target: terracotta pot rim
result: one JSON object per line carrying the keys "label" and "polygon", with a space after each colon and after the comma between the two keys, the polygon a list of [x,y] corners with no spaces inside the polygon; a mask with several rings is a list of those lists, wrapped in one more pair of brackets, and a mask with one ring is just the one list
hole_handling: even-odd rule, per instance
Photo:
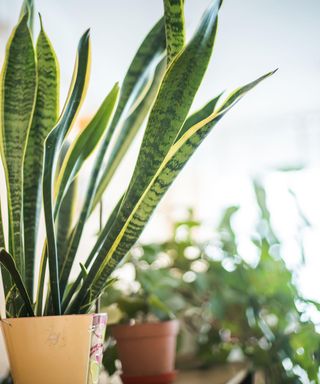
{"label": "terracotta pot rim", "polygon": [[152,338],[168,336],[177,336],[179,329],[179,319],[174,319],[161,322],[149,322],[134,324],[119,324],[110,326],[111,331],[113,336],[118,340],[125,339],[133,339]]}
{"label": "terracotta pot rim", "polygon": [[138,323],[132,323],[134,324],[126,323],[112,324],[109,326],[113,328],[128,327],[132,328],[134,327],[136,328],[146,326],[146,325],[151,326],[156,326],[168,324],[173,323],[179,323],[179,320],[177,319],[170,319],[172,320],[158,321],[154,321]]}

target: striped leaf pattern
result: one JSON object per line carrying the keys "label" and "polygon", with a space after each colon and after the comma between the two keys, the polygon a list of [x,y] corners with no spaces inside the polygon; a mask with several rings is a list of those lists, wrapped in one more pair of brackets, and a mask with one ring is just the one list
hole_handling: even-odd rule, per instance
{"label": "striped leaf pattern", "polygon": [[36,48],[38,81],[36,103],[31,126],[28,139],[24,163],[24,188],[23,205],[24,227],[24,242],[26,277],[26,286],[30,296],[33,297],[34,263],[41,205],[41,188],[43,157],[43,147],[45,139],[48,134],[53,127],[58,117],[59,103],[59,72],[58,63],[54,51],[41,23],[41,30],[38,39]]}
{"label": "striped leaf pattern", "polygon": [[183,49],[185,42],[184,14],[184,0],[164,0],[165,18],[166,43],[167,49],[167,61],[169,65],[179,52]]}
{"label": "striped leaf pattern", "polygon": [[139,198],[157,170],[174,141],[186,118],[196,93],[200,85],[209,61],[212,51],[216,33],[217,25],[218,4],[216,1],[207,11],[200,25],[193,38],[184,50],[174,61],[167,70],[161,85],[157,98],[151,111],[150,115],[134,172],[123,205],[122,211],[124,216],[128,214]]}
{"label": "striped leaf pattern", "polygon": [[25,273],[24,268],[23,240],[22,231],[22,213],[23,163],[27,139],[35,102],[37,80],[35,55],[30,31],[27,24],[28,20],[27,13],[21,20],[13,32],[7,46],[5,63],[2,72],[1,95],[1,126],[2,148],[3,163],[6,175],[7,184],[9,219],[9,249],[17,263],[17,267],[23,278]]}

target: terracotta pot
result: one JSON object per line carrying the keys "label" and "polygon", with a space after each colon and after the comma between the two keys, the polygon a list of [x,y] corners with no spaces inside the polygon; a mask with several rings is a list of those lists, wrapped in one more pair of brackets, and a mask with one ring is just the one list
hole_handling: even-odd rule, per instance
{"label": "terracotta pot", "polygon": [[124,384],[145,383],[152,384],[150,383],[158,384],[171,383],[175,377],[174,365],[175,361],[176,345],[176,339],[180,323],[176,320],[169,321],[156,323],[148,323],[132,325],[117,325],[112,328],[112,333],[117,342],[117,348],[123,371],[122,380]]}
{"label": "terracotta pot", "polygon": [[12,376],[15,384],[75,384],[98,383],[99,368],[102,358],[103,343],[107,317],[103,314],[89,314],[84,315],[56,316],[28,318],[20,318],[6,319],[1,321],[3,333],[8,354]]}

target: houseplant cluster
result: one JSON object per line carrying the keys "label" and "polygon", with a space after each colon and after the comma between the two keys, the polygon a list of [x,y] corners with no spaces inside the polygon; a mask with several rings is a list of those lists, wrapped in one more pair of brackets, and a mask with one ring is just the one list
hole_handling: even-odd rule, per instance
{"label": "houseplant cluster", "polygon": [[[110,322],[127,325],[133,322],[139,324],[168,322],[172,318],[180,321],[176,364],[179,370],[212,368],[216,365],[237,361],[248,364],[253,373],[258,372],[263,375],[265,383],[284,383],[317,382],[319,370],[320,337],[316,325],[310,317],[310,313],[319,313],[319,304],[302,297],[296,285],[294,275],[279,256],[283,248],[281,237],[272,224],[273,216],[268,208],[266,191],[261,183],[255,182],[254,186],[258,216],[249,237],[257,252],[256,259],[250,263],[244,261],[245,252],[240,250],[241,237],[233,224],[235,217],[242,212],[242,207],[232,206],[225,209],[217,225],[212,227],[198,221],[191,209],[184,219],[173,223],[172,237],[163,242],[140,244],[135,247],[123,268],[130,271],[131,279],[122,279],[119,273],[119,281],[102,297],[102,305],[110,314]],[[112,332],[108,332],[106,342],[108,346],[103,362],[105,368],[112,377],[119,368],[117,361],[122,355],[117,352],[118,332],[114,333],[115,339],[111,338]]]}
{"label": "houseplant cluster", "polygon": [[[70,89],[62,111],[59,110],[59,65],[52,44],[45,32],[45,20],[40,19],[40,32],[35,44],[32,33],[34,6],[32,0],[25,0],[19,20],[8,41],[1,77],[1,159],[5,174],[6,200],[1,202],[1,208],[7,207],[7,221],[0,214],[0,261],[5,300],[5,311],[2,315],[1,325],[7,347],[12,375],[15,383],[76,383],[96,382],[102,354],[101,343],[106,323],[106,315],[95,313],[97,300],[112,282],[111,274],[136,242],[156,207],[185,164],[220,119],[249,91],[272,73],[267,74],[225,96],[216,96],[194,114],[189,112],[211,57],[217,29],[221,0],[212,1],[190,41],[185,43],[183,0],[164,0],[164,15],[149,32],[136,53],[120,86],[116,83],[86,127],[70,142],[71,132],[86,93],[90,70],[90,34],[87,30],[80,39]],[[102,224],[93,248],[82,263],[78,262],[80,240],[86,235],[86,223],[105,194],[119,165],[145,120],[147,121],[137,159],[129,182],[110,215]],[[74,213],[73,206],[77,198],[74,187],[88,157],[93,157],[93,163],[86,181],[84,199],[80,202],[80,212]],[[40,214],[44,210],[45,239],[38,239]],[[73,267],[79,272],[75,280],[69,276]],[[41,250],[36,247],[39,240],[43,240]]]}

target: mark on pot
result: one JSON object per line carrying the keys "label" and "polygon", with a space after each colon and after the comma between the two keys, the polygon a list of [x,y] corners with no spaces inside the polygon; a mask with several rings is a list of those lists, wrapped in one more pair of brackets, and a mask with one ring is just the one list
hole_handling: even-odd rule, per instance
{"label": "mark on pot", "polygon": [[52,347],[56,346],[60,346],[61,347],[65,346],[65,340],[63,336],[64,335],[59,332],[55,332],[54,330],[49,330],[49,333],[46,340],[46,344],[47,344]]}

